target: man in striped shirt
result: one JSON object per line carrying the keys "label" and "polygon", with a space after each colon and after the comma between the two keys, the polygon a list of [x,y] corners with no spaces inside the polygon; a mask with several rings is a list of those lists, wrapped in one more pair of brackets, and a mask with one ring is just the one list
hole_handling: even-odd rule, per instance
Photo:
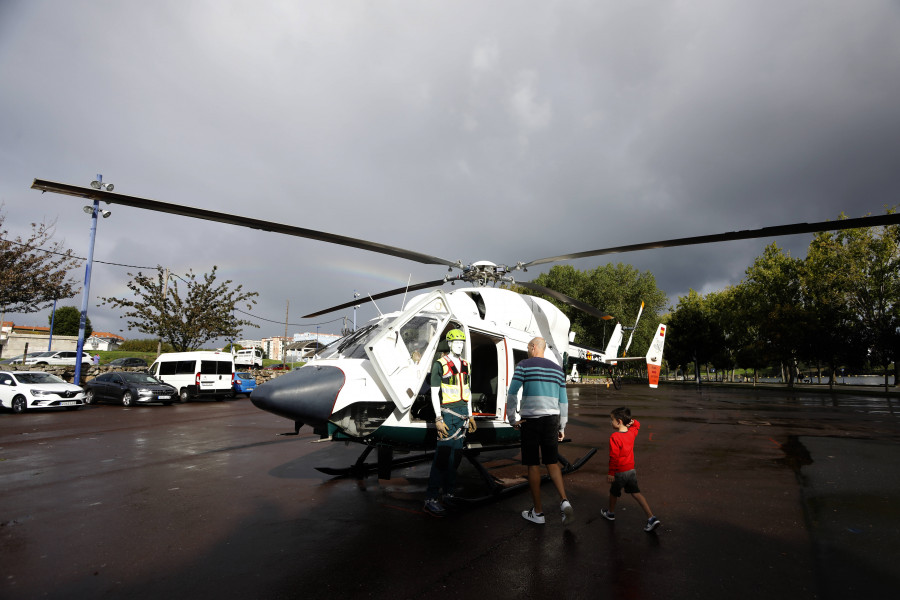
{"label": "man in striped shirt", "polygon": [[[568,416],[568,404],[565,385],[565,375],[561,367],[544,357],[546,342],[542,337],[535,337],[528,345],[528,357],[517,365],[508,390],[507,403],[507,418],[512,426],[521,430],[521,443],[522,463],[528,467],[528,480],[534,503],[531,510],[522,512],[523,518],[538,524],[545,523],[540,494],[540,463],[546,465],[550,477],[561,499],[560,508],[563,524],[570,523],[574,511],[566,496],[558,460],[558,442],[563,439]],[[521,387],[522,393],[521,406],[517,396]]]}

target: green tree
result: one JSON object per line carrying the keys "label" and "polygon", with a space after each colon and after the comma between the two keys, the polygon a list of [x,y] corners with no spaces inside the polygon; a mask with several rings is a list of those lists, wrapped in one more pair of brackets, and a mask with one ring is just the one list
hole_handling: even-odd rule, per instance
{"label": "green tree", "polygon": [[734,298],[734,315],[737,325],[732,331],[736,338],[734,342],[736,364],[745,369],[754,369],[754,384],[758,377],[758,371],[768,364],[768,352],[762,337],[759,316],[758,299],[752,287],[743,281],[733,288]]}
{"label": "green tree", "polygon": [[793,386],[797,371],[797,360],[804,343],[804,335],[808,328],[809,315],[802,296],[799,276],[803,261],[793,258],[772,242],[746,271],[745,298],[751,303],[748,307],[748,316],[759,324],[759,335],[772,362],[780,363],[787,371],[789,388]]}
{"label": "green tree", "polygon": [[0,313],[28,313],[37,312],[51,305],[53,301],[74,297],[77,292],[75,279],[67,277],[68,272],[79,266],[79,260],[59,242],[50,243],[55,231],[55,223],[45,224],[31,224],[31,234],[25,239],[18,237],[10,239],[8,231],[2,228],[6,215],[0,212]]}
{"label": "green tree", "polygon": [[[186,274],[186,278],[176,277],[171,286],[167,284],[162,267],[158,267],[155,275],[144,275],[139,271],[126,286],[132,291],[133,298],[122,298],[110,297],[101,299],[103,304],[127,310],[121,318],[128,318],[128,327],[145,333],[158,336],[172,345],[176,351],[188,351],[202,346],[205,342],[220,337],[233,338],[241,336],[243,326],[259,327],[252,322],[239,319],[234,315],[235,305],[245,302],[247,310],[251,309],[259,293],[242,291],[242,284],[230,289],[231,280],[216,284],[217,267],[213,266],[211,273],[204,274],[202,281],[191,271]],[[184,285],[179,287],[179,279]]]}
{"label": "green tree", "polygon": [[717,349],[717,344],[722,340],[716,340],[715,330],[707,303],[701,294],[691,289],[687,296],[681,296],[669,319],[667,335],[666,352],[669,363],[686,369],[687,365],[694,364],[695,377],[699,380],[700,374],[700,365],[708,363]]}
{"label": "green tree", "polygon": [[737,357],[745,340],[744,321],[743,314],[738,304],[738,294],[735,287],[730,286],[724,290],[708,293],[704,300],[705,307],[710,324],[710,341],[713,345],[710,352],[710,362],[716,367],[717,373],[723,373],[723,381],[729,372],[733,370],[737,363]]}
{"label": "green tree", "polygon": [[[836,239],[842,244],[848,267],[847,271],[850,305],[859,319],[868,336],[872,361],[883,366],[885,373],[885,386],[888,386],[888,366],[893,358],[895,365],[895,386],[900,346],[900,225],[874,228],[844,230],[836,234]],[[896,209],[889,209],[890,214]]]}
{"label": "green tree", "polygon": [[[627,327],[633,326],[642,302],[644,302],[644,310],[633,340],[630,354],[635,354],[637,349],[647,350],[667,301],[665,293],[658,289],[652,273],[639,271],[630,265],[620,263],[616,265],[606,264],[589,271],[580,271],[569,265],[558,265],[534,279],[534,283],[547,287],[604,311]],[[576,332],[575,343],[604,350],[615,322],[602,320],[550,298],[545,298],[562,310],[570,320],[572,331]],[[541,294],[522,288],[514,288],[517,292],[541,296]]]}
{"label": "green tree", "polygon": [[[52,324],[53,328],[52,331],[53,335],[76,336],[79,334],[80,320],[81,311],[75,307],[67,306],[57,308],[55,315],[51,314],[48,318],[48,324]],[[89,338],[93,332],[91,321],[87,316],[85,328],[85,339]]]}
{"label": "green tree", "polygon": [[867,337],[861,320],[852,306],[851,274],[853,270],[843,245],[836,234],[823,232],[816,235],[810,244],[800,274],[802,292],[808,309],[807,329],[804,336],[808,357],[818,363],[825,362],[830,386],[834,386],[836,370],[841,366],[858,367],[867,354]]}

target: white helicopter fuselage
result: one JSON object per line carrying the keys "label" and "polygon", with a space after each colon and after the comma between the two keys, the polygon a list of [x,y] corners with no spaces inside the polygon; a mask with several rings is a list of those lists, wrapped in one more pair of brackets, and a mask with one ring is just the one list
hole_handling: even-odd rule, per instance
{"label": "white helicopter fuselage", "polygon": [[546,357],[562,366],[569,346],[569,319],[549,301],[503,289],[474,287],[446,293],[439,290],[411,298],[405,310],[381,316],[349,336],[335,342],[304,367],[258,387],[250,397],[256,406],[300,423],[311,425],[322,437],[398,447],[429,448],[435,441],[434,414],[430,397],[430,373],[434,362],[445,350],[443,339],[449,329],[462,329],[466,335],[465,357],[470,366],[473,411],[479,429],[467,439],[469,447],[487,446],[515,442],[519,433],[506,422],[506,392],[516,364],[527,356],[528,341],[539,336],[547,341]]}

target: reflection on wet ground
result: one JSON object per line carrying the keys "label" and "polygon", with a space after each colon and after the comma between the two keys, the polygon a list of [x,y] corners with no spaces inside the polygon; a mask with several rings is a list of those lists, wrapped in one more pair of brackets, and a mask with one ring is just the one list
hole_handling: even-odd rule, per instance
{"label": "reflection on wet ground", "polygon": [[[571,460],[596,447],[601,450],[581,470],[565,478],[566,491],[575,508],[575,523],[562,527],[551,485],[541,489],[548,523],[537,527],[519,517],[531,504],[528,491],[438,520],[421,511],[429,463],[396,470],[391,480],[330,478],[314,467],[352,465],[362,449],[356,445],[320,443],[306,427],[295,437],[277,436],[292,427],[288,422],[254,408],[248,400],[126,409],[109,405],[68,412],[0,416],[0,596],[5,599],[93,597],[342,598],[513,598],[531,597],[668,599],[721,597],[834,598],[892,596],[900,582],[896,569],[900,531],[900,429],[896,397],[799,393],[768,389],[626,385],[620,390],[586,385],[569,387],[570,419],[562,452]],[[608,502],[607,457],[610,410],[626,404],[642,424],[635,448],[640,487],[663,524],[653,535],[643,532],[644,515],[633,500],[622,498],[613,523],[599,515]],[[480,456],[488,469],[505,483],[520,483],[525,472],[514,449]],[[460,469],[461,494],[480,494],[476,470],[464,463]]]}

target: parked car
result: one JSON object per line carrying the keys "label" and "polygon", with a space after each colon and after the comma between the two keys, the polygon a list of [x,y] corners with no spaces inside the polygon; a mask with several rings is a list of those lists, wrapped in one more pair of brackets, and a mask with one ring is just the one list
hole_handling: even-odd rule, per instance
{"label": "parked car", "polygon": [[108,401],[120,403],[124,406],[160,402],[166,405],[170,405],[178,399],[178,390],[174,387],[161,381],[148,373],[120,371],[104,373],[85,383],[85,404],[91,404],[101,401]]}
{"label": "parked car", "polygon": [[0,364],[17,364],[22,362],[24,357],[25,359],[35,356],[43,352],[30,352],[26,355],[22,354],[6,359],[0,360]]}
{"label": "parked car", "polygon": [[[49,351],[39,353],[34,356],[26,358],[25,365],[63,365],[74,366],[77,355],[77,351]],[[91,364],[92,358],[88,352],[82,352],[82,364]]]}
{"label": "parked car", "polygon": [[125,357],[112,360],[108,364],[109,366],[118,367],[148,367],[148,363],[144,359],[136,357]]}
{"label": "parked car", "polygon": [[55,408],[63,407],[70,410],[74,410],[84,405],[84,393],[81,387],[66,382],[52,374],[39,371],[0,371],[0,405],[18,414],[32,409]]}
{"label": "parked car", "polygon": [[280,363],[271,365],[265,367],[265,369],[274,370],[290,370],[290,368],[287,364]]}
{"label": "parked car", "polygon": [[234,381],[234,389],[235,393],[239,393],[249,395],[257,386],[255,377],[250,372],[235,372]]}

